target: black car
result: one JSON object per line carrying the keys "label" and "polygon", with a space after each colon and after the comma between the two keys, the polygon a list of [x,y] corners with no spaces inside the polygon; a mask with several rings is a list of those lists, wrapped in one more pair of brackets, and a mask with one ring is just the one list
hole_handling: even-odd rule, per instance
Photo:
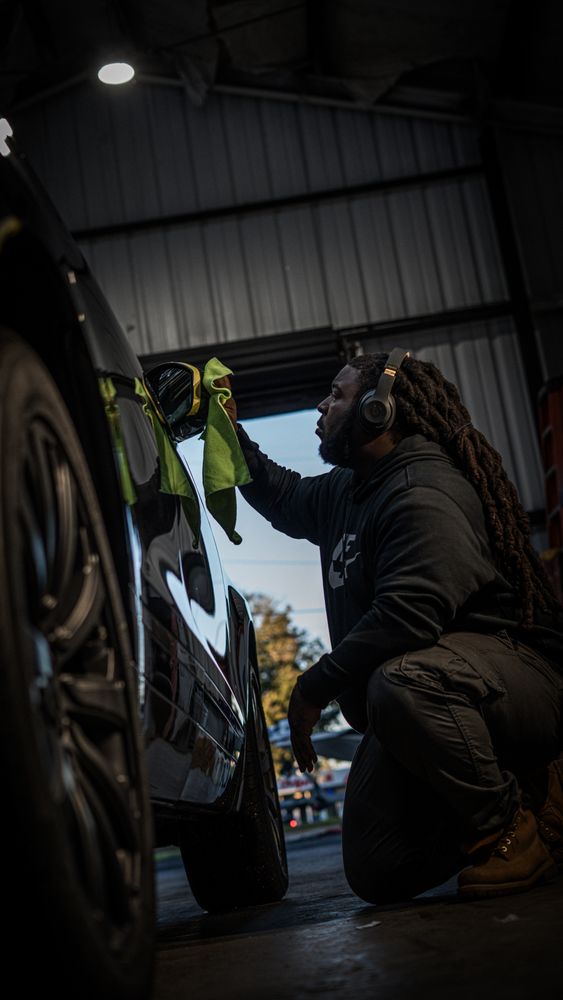
{"label": "black car", "polygon": [[193,894],[204,909],[212,911],[279,900],[287,889],[287,869],[277,790],[262,707],[253,627],[245,600],[224,577],[208,521],[185,464],[172,450],[173,442],[200,429],[190,414],[194,374],[187,363],[144,372],[81,255],[28,166],[9,139],[0,139],[0,695],[4,812],[4,903],[12,933],[6,953],[21,982],[32,971],[61,996],[135,998],[149,995],[154,931],[153,846],[179,844]]}

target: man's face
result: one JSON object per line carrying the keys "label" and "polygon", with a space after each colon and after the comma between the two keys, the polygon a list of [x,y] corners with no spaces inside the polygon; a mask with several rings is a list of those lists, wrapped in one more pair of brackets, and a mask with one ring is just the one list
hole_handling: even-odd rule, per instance
{"label": "man's face", "polygon": [[346,366],[338,373],[333,381],[330,394],[316,407],[321,415],[317,425],[316,433],[320,438],[319,454],[325,462],[343,467],[350,467],[358,433],[358,425],[356,417],[356,404],[360,391],[359,373],[353,368]]}

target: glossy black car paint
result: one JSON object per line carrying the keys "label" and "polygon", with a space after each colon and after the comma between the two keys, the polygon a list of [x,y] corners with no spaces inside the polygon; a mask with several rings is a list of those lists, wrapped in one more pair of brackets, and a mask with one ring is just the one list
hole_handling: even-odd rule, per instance
{"label": "glossy black car paint", "polygon": [[[224,578],[213,537],[201,504],[201,534],[198,538],[179,497],[161,490],[159,447],[136,383],[143,375],[140,364],[78,250],[24,160],[13,150],[0,158],[0,220],[16,220],[18,231],[4,238],[0,250],[0,324],[20,334],[40,356],[57,384],[75,423],[99,496],[130,628],[145,739],[151,797],[155,808],[158,835],[160,821],[191,814],[196,810],[224,811],[236,803],[239,781],[237,764],[243,748],[248,706],[249,672],[253,646],[252,626],[245,603]],[[133,504],[124,499],[116,459],[116,429],[100,395],[100,380],[110,378],[115,388],[119,428],[136,498]],[[160,839],[168,840],[168,826]]]}

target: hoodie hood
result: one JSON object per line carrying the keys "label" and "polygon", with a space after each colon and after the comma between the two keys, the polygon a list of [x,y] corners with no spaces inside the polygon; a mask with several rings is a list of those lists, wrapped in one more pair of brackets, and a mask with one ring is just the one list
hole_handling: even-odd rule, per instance
{"label": "hoodie hood", "polygon": [[433,442],[428,441],[423,435],[415,434],[403,438],[393,450],[375,462],[372,474],[369,480],[361,480],[352,475],[350,487],[352,491],[354,502],[360,502],[377,490],[392,477],[404,473],[407,468],[413,467],[418,463],[432,462],[438,472],[441,463],[444,467],[457,468],[451,458],[441,446]]}

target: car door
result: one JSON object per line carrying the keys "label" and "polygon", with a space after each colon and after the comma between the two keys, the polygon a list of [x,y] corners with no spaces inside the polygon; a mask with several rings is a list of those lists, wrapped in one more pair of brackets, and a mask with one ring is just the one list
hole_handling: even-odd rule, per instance
{"label": "car door", "polygon": [[147,746],[150,785],[153,798],[166,801],[185,800],[210,805],[223,795],[242,746],[244,718],[229,657],[229,610],[221,570],[210,527],[186,466],[182,467],[192,494],[192,503],[166,483],[164,441],[154,404],[143,390],[142,371],[107,303],[92,279],[88,275],[77,282],[86,333],[100,379],[106,392],[105,402],[124,489],[125,518],[130,541],[132,614],[136,627],[136,661]]}

